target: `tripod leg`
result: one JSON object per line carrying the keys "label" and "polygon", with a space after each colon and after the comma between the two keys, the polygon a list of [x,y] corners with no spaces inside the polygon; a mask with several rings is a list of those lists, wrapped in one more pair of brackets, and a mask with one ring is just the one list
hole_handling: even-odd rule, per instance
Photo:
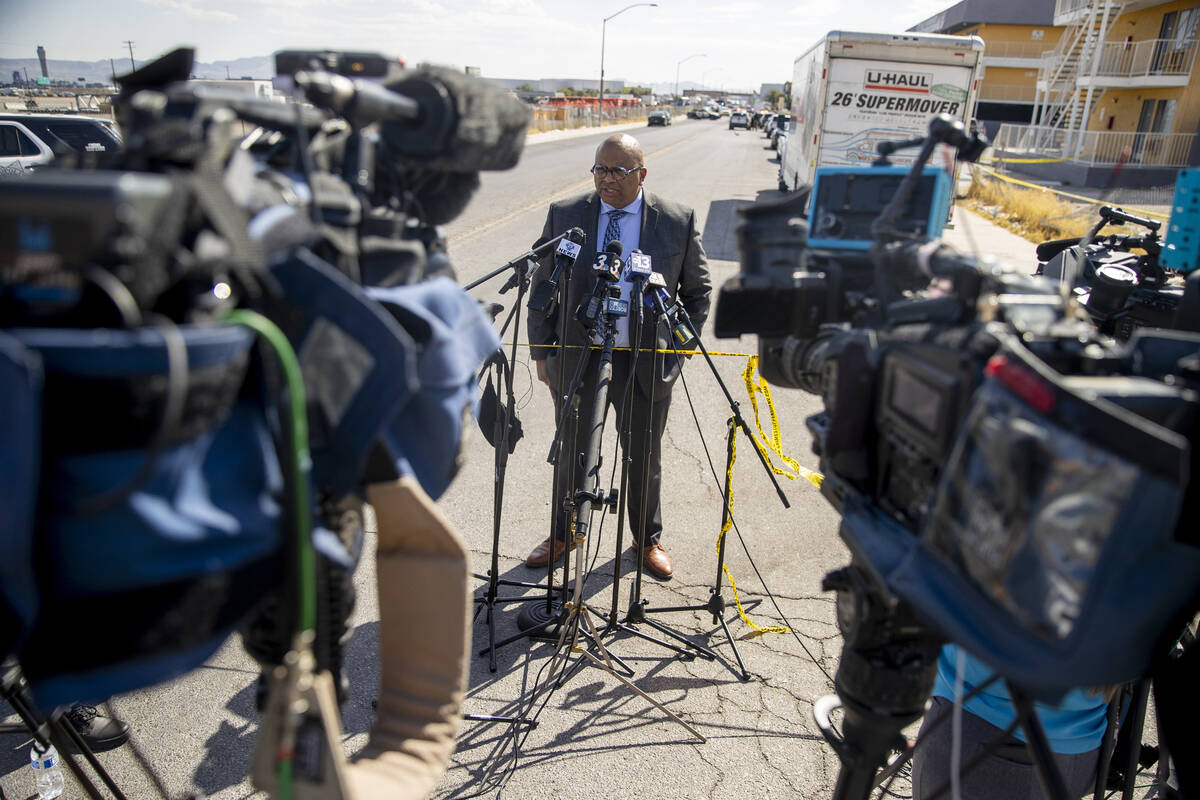
{"label": "tripod leg", "polygon": [[699,742],[704,743],[707,739],[697,730],[623,676],[608,668],[602,660],[589,652],[583,650],[582,655],[589,659],[597,666],[605,670],[631,690],[639,695],[693,735]]}
{"label": "tripod leg", "polygon": [[719,619],[720,625],[729,643],[742,674],[741,676],[743,681],[748,681],[751,677],[743,662],[742,658],[725,620],[722,615]]}

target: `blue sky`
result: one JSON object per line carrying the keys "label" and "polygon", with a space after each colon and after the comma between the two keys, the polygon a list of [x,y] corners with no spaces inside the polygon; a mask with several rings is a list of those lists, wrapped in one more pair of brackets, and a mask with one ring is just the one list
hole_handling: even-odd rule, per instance
{"label": "blue sky", "polygon": [[205,62],[266,55],[280,49],[301,47],[370,50],[418,61],[480,67],[485,76],[515,78],[569,77],[598,78],[603,19],[615,14],[605,27],[605,78],[647,83],[673,83],[678,67],[680,79],[730,90],[789,80],[793,59],[829,29],[900,31],[953,4],[947,0],[852,0],[848,2],[778,2],[774,0],[661,0],[656,7],[625,8],[630,0],[585,0],[578,2],[543,0],[155,0],[0,0],[5,23],[0,33],[0,58],[33,57],[38,44],[45,46],[51,58],[76,60],[129,59],[125,39],[134,41],[134,55],[141,61],[184,44],[196,47],[198,60]]}

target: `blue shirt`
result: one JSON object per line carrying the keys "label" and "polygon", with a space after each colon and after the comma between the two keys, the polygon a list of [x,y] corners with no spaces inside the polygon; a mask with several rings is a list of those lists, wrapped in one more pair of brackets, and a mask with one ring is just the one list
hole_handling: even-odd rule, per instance
{"label": "blue shirt", "polygon": [[[1107,701],[1102,693],[1076,689],[1068,693],[1057,706],[1035,701],[1035,710],[1048,738],[1052,751],[1061,754],[1076,754],[1088,752],[1099,747],[1106,728]],[[1001,679],[962,704],[964,709],[1001,729],[1006,729],[1017,716],[1006,686]],[[959,647],[951,644],[943,647],[939,657],[937,675],[933,695],[954,701],[954,688]],[[965,663],[962,692],[964,696],[977,686],[987,681],[995,671],[964,651]],[[1019,726],[1012,735],[1022,742],[1027,741],[1023,728]]]}
{"label": "blue shirt", "polygon": [[[621,259],[625,266],[619,283],[622,299],[630,300],[630,316],[636,313],[632,303],[632,283],[628,270],[629,254],[640,247],[640,233],[643,203],[643,192],[639,190],[638,195],[630,204],[621,210],[627,212],[617,219],[620,230],[619,240],[623,246]],[[601,207],[595,241],[598,243],[597,252],[604,252],[603,238],[609,222],[609,212],[615,208],[601,199]],[[630,317],[617,319],[615,347],[630,347]]]}

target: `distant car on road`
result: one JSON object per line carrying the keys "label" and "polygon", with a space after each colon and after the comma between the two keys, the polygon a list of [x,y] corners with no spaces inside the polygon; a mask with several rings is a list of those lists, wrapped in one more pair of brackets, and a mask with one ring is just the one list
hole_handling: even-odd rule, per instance
{"label": "distant car on road", "polygon": [[120,138],[106,121],[82,116],[55,114],[0,114],[0,174],[20,174],[53,161],[57,153],[115,152],[121,148]]}
{"label": "distant car on road", "polygon": [[745,112],[739,111],[735,111],[730,114],[729,121],[729,129],[731,130],[735,128],[749,129],[749,117]]}
{"label": "distant car on road", "polygon": [[657,125],[662,126],[667,126],[672,124],[671,116],[669,112],[664,110],[655,110],[648,113],[648,125],[653,126]]}

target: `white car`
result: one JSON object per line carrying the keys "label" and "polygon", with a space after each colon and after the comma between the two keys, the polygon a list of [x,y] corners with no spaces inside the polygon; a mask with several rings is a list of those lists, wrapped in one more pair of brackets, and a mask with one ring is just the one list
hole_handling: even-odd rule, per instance
{"label": "white car", "polygon": [[0,175],[18,175],[52,162],[58,152],[114,152],[120,149],[122,141],[107,121],[82,116],[59,114],[0,114]]}

